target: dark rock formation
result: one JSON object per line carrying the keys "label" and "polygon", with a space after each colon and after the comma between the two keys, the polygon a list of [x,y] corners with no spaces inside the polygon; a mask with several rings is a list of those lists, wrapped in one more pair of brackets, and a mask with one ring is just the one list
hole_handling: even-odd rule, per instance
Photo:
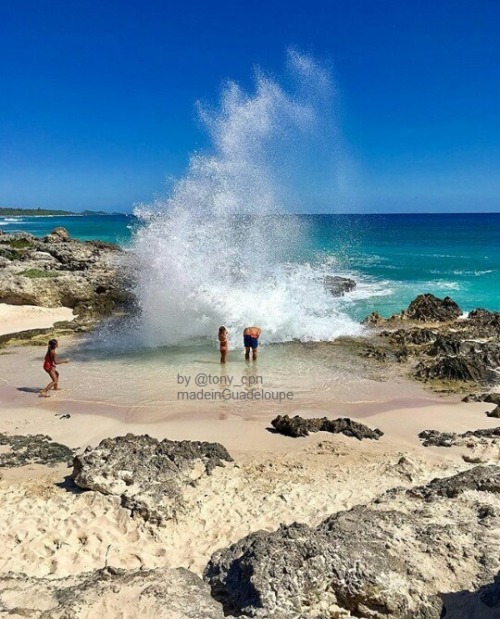
{"label": "dark rock formation", "polygon": [[500,406],[500,393],[479,393],[475,394],[471,394],[465,397],[464,397],[462,401],[467,402],[486,402],[495,404]]}
{"label": "dark rock formation", "polygon": [[183,509],[183,490],[212,472],[216,466],[223,466],[223,461],[231,462],[232,458],[224,447],[217,443],[186,441],[157,440],[146,435],[138,436],[128,435],[104,440],[94,449],[89,448],[81,455],[74,457],[74,467],[71,477],[80,488],[94,490],[102,493],[120,496],[122,505],[147,521],[159,524],[174,517],[177,512]]}
{"label": "dark rock formation", "polygon": [[[407,368],[416,379],[430,381],[432,386],[441,390],[455,391],[463,388],[463,383],[473,383],[477,385],[494,384],[499,381],[500,355],[500,312],[491,312],[480,308],[470,312],[466,318],[462,318],[462,311],[456,303],[448,297],[442,300],[430,294],[416,296],[407,309],[385,320],[376,313],[369,315],[363,322],[373,327],[384,327],[376,336],[381,343],[378,347],[373,344],[373,337],[365,343],[364,351],[359,354],[388,362],[393,361],[404,363],[416,357],[418,362]],[[422,322],[433,323],[432,328],[420,326]]]}
{"label": "dark rock formation", "polygon": [[381,325],[385,323],[386,319],[381,316],[378,312],[374,311],[362,320],[362,324],[373,327],[376,327]]}
{"label": "dark rock formation", "polygon": [[420,346],[422,345],[431,343],[435,341],[437,337],[437,332],[428,328],[420,327],[414,327],[416,328],[399,329],[395,331],[383,331],[380,335],[389,337],[390,340],[399,344]]}
{"label": "dark rock formation", "polygon": [[[455,607],[453,601],[441,596],[443,583],[446,591],[458,591],[491,581],[498,570],[498,554],[490,538],[500,523],[494,504],[500,505],[500,467],[479,467],[444,480],[435,480],[428,485],[409,492],[403,489],[390,490],[372,503],[330,516],[316,528],[298,524],[283,526],[273,533],[259,531],[212,555],[204,576],[212,589],[212,595],[224,605],[226,612],[237,616],[271,619],[353,616],[374,619],[435,619],[455,616],[447,613]],[[475,494],[464,492],[471,489],[476,490]]]}
{"label": "dark rock formation", "polygon": [[475,438],[482,439],[495,439],[500,438],[500,427],[490,428],[480,429],[459,434],[457,433],[451,433],[441,432],[434,430],[424,430],[418,435],[422,442],[423,446],[437,446],[450,447],[456,445],[463,444],[463,439]]}
{"label": "dark rock formation", "polygon": [[[430,501],[434,500],[438,497],[454,498],[463,492],[472,490],[482,492],[500,493],[500,467],[491,465],[489,466],[479,466],[457,474],[451,477],[434,479],[427,485],[414,488],[407,492],[413,496],[418,496]],[[500,431],[500,428],[495,429]]]}
{"label": "dark rock formation", "polygon": [[199,577],[183,568],[175,569],[162,568],[129,572],[110,567],[91,572],[60,579],[29,578],[23,575],[10,574],[0,577],[0,614],[11,617],[29,617],[33,619],[87,619],[91,617],[110,619],[123,616],[165,619],[223,619],[224,615],[220,605],[210,597],[209,588]]}
{"label": "dark rock formation", "polygon": [[334,433],[339,433],[361,440],[365,438],[378,440],[384,433],[378,429],[373,430],[363,424],[359,423],[348,418],[329,419],[325,417],[321,418],[306,419],[299,416],[295,416],[291,418],[287,415],[281,416],[279,415],[271,421],[271,425],[280,433],[292,437],[300,437],[307,436],[311,432],[324,431]]}
{"label": "dark rock formation", "polygon": [[353,279],[337,276],[325,276],[324,280],[324,284],[327,290],[334,296],[344,296],[345,292],[350,292],[356,288],[356,283]]}
{"label": "dark rock formation", "polygon": [[473,331],[476,335],[480,335],[484,337],[500,336],[500,312],[492,312],[479,308],[478,308],[470,312],[465,322],[465,327]]}
{"label": "dark rock formation", "polygon": [[74,455],[74,451],[66,446],[52,441],[51,437],[44,435],[29,435],[25,436],[0,434],[0,446],[8,448],[0,450],[0,467],[18,467],[33,464],[40,464],[52,466],[61,463],[65,463],[70,465]]}
{"label": "dark rock formation", "polygon": [[482,384],[495,382],[498,377],[494,370],[487,362],[487,357],[480,354],[469,357],[463,356],[445,356],[439,357],[433,362],[429,364],[421,361],[415,368],[414,374],[416,378],[427,380],[434,380],[472,382]]}
{"label": "dark rock formation", "polygon": [[500,418],[500,405],[498,405],[491,411],[487,411],[486,413],[487,417],[496,418]]}
{"label": "dark rock formation", "polygon": [[486,342],[480,342],[462,339],[455,334],[441,334],[436,337],[434,342],[427,351],[428,356],[462,356],[471,359],[480,359],[487,365],[494,367],[500,365],[500,343],[488,341]]}
{"label": "dark rock formation", "polygon": [[431,294],[427,293],[416,297],[401,315],[403,319],[425,322],[446,322],[454,320],[462,315],[462,311],[456,302],[449,297],[445,297],[444,299],[440,299]]}
{"label": "dark rock formation", "polygon": [[124,270],[118,268],[128,257],[118,246],[97,241],[89,241],[83,242],[71,239],[65,228],[57,228],[42,239],[27,233],[4,234],[0,239],[0,302],[17,305],[28,304],[49,307],[63,306],[72,308],[82,317],[93,320],[111,313],[132,301],[129,282],[123,276]]}

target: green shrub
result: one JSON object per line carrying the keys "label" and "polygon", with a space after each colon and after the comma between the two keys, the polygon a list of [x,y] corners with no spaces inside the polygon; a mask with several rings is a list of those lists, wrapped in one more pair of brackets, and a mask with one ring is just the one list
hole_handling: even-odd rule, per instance
{"label": "green shrub", "polygon": [[16,249],[24,249],[30,247],[34,246],[33,245],[29,240],[25,239],[14,239],[16,240],[12,240],[8,243],[11,248]]}
{"label": "green shrub", "polygon": [[33,243],[27,239],[14,239],[10,241],[4,241],[0,236],[0,243],[4,246],[10,247],[13,249],[25,249],[29,247],[33,247]]}
{"label": "green shrub", "polygon": [[47,271],[39,269],[33,268],[31,269],[27,269],[19,273],[19,275],[30,278],[52,278],[59,277],[60,273],[52,271]]}

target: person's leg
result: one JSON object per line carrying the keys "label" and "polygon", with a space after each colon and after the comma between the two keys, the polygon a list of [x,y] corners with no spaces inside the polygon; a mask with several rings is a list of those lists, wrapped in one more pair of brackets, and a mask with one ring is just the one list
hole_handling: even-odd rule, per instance
{"label": "person's leg", "polygon": [[222,349],[221,352],[221,364],[225,364],[226,362],[227,351],[226,349]]}
{"label": "person's leg", "polygon": [[248,346],[246,346],[245,349],[245,359],[248,361],[250,357],[250,352],[251,348]]}
{"label": "person's leg", "polygon": [[255,347],[252,349],[253,357],[253,361],[256,361],[257,359],[257,347]]}
{"label": "person's leg", "polygon": [[56,376],[55,381],[55,385],[53,386],[53,390],[60,390],[59,385],[58,387],[59,373],[57,370],[54,370],[55,376]]}
{"label": "person's leg", "polygon": [[48,373],[52,380],[51,381],[45,388],[40,391],[40,397],[49,397],[47,393],[48,391],[54,387],[54,385],[57,385],[57,377],[55,372],[56,371],[52,369],[48,371]]}

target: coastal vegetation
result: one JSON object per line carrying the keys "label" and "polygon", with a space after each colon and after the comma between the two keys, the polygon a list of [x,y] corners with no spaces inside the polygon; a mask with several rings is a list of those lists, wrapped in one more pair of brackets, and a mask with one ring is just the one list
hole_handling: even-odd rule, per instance
{"label": "coastal vegetation", "polygon": [[56,216],[73,215],[74,213],[70,211],[51,209],[40,209],[42,208],[34,209],[14,208],[4,207],[0,207],[0,216],[8,217],[9,216]]}
{"label": "coastal vegetation", "polygon": [[23,271],[19,273],[19,275],[30,278],[53,278],[57,277],[61,275],[61,273],[34,268],[30,268]]}
{"label": "coastal vegetation", "polygon": [[4,207],[0,207],[0,217],[11,217],[34,216],[69,216],[73,215],[84,216],[108,215],[111,214],[103,211],[85,210],[81,212],[77,212],[55,209],[43,209],[39,208],[35,209]]}

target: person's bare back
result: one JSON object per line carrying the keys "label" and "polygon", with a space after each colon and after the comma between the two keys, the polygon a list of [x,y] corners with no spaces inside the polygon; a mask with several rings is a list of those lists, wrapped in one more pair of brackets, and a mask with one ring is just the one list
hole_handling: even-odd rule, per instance
{"label": "person's bare back", "polygon": [[244,329],[243,333],[245,352],[245,359],[249,361],[250,355],[250,350],[252,350],[252,355],[254,362],[257,358],[258,339],[260,336],[262,331],[260,327],[252,326]]}

